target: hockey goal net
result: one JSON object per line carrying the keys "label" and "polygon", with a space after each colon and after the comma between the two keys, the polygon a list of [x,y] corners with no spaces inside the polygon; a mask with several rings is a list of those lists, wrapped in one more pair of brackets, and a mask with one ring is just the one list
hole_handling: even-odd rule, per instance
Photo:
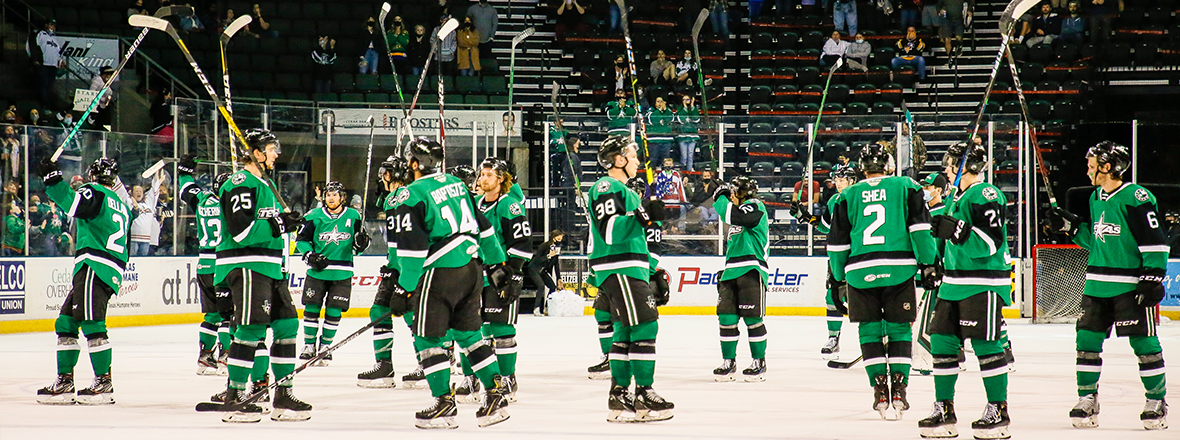
{"label": "hockey goal net", "polygon": [[1032,319],[1033,323],[1067,323],[1076,322],[1081,313],[1080,305],[1083,293],[1088,257],[1088,251],[1075,245],[1036,245],[1033,249],[1033,298]]}

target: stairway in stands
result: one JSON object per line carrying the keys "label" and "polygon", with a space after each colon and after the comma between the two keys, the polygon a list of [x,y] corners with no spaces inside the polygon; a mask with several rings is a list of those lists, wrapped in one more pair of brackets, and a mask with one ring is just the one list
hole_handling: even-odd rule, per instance
{"label": "stairway in stands", "polygon": [[[510,75],[511,40],[527,27],[535,27],[537,32],[517,47],[515,77],[515,86],[513,92],[514,103],[517,108],[539,105],[549,111],[551,107],[551,97],[552,83],[565,84],[569,83],[572,69],[567,66],[554,65],[554,61],[562,58],[562,52],[555,40],[555,36],[551,25],[546,24],[548,17],[544,2],[537,0],[488,0],[500,13],[499,26],[492,52],[499,60],[499,68],[506,78]],[[584,112],[590,105],[571,102],[568,107],[574,112]],[[576,93],[576,89],[569,88],[570,92]]]}

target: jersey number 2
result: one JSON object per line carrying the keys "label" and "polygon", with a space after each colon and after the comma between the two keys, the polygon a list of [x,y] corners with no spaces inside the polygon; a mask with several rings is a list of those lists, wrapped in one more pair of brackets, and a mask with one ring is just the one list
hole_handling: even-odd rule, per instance
{"label": "jersey number 2", "polygon": [[119,215],[115,215],[111,217],[113,222],[117,224],[117,228],[114,234],[109,237],[106,244],[107,249],[117,254],[123,253],[126,245],[118,243],[125,237],[126,222],[125,218]]}
{"label": "jersey number 2", "polygon": [[862,244],[865,245],[885,244],[885,237],[873,235],[885,222],[886,209],[884,205],[876,204],[866,205],[863,211],[865,218],[871,215],[875,218],[865,229],[863,233]]}

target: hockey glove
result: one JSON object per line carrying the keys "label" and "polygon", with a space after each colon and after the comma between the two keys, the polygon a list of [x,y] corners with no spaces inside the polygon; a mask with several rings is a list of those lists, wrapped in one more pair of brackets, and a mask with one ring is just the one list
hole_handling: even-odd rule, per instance
{"label": "hockey glove", "polygon": [[944,239],[956,244],[962,244],[966,242],[970,234],[970,230],[964,221],[956,219],[947,215],[935,215],[931,221],[931,233],[935,238]]}
{"label": "hockey glove", "polygon": [[498,290],[503,289],[514,273],[507,264],[502,263],[485,267],[485,273],[489,283]]}
{"label": "hockey glove", "polygon": [[1136,290],[1136,299],[1140,307],[1153,307],[1159,304],[1165,296],[1165,290],[1162,284],[1164,276],[1158,274],[1142,274],[1139,279]]}
{"label": "hockey glove", "polygon": [[500,295],[505,304],[513,304],[519,299],[523,284],[523,274],[514,271],[508,279],[504,288],[500,291]]}
{"label": "hockey glove", "polygon": [[732,192],[732,190],[729,185],[723,183],[718,186],[713,195],[714,201],[718,201],[722,199],[728,199]]}
{"label": "hockey glove", "polygon": [[1049,212],[1049,216],[1048,223],[1050,232],[1067,234],[1066,235],[1071,237],[1075,235],[1080,222],[1080,217],[1066,210],[1059,207],[1054,207]]}
{"label": "hockey glove", "polygon": [[62,181],[63,177],[62,173],[55,162],[51,161],[49,157],[44,157],[38,164],[38,173],[43,177],[43,181],[46,186],[50,186]]}
{"label": "hockey glove", "polygon": [[354,236],[353,250],[355,254],[361,254],[369,247],[371,240],[369,236],[366,231],[362,230]]}
{"label": "hockey glove", "polygon": [[407,291],[398,284],[395,279],[391,279],[389,307],[392,314],[399,317],[404,315],[414,309],[413,292]]}
{"label": "hockey glove", "polygon": [[802,209],[802,203],[797,202],[792,204],[789,213],[800,223],[804,223],[812,225],[819,223],[819,217],[812,214]]}
{"label": "hockey glove", "polygon": [[655,301],[657,307],[667,305],[670,300],[670,290],[666,271],[662,269],[657,269],[652,275],[650,279],[650,283]]}
{"label": "hockey glove", "polygon": [[283,234],[289,232],[293,232],[299,228],[302,222],[302,215],[298,212],[293,211],[289,212],[284,212],[275,217],[271,217],[268,219],[272,226],[272,235],[275,237],[279,237]]}
{"label": "hockey glove", "polygon": [[932,290],[937,288],[941,284],[942,276],[942,268],[937,265],[919,265],[919,269],[921,284],[922,287],[927,290]]}
{"label": "hockey glove", "polygon": [[309,252],[304,254],[303,259],[305,263],[312,268],[317,270],[321,270],[325,269],[328,265],[328,259],[321,254],[314,252]]}
{"label": "hockey glove", "polygon": [[649,199],[643,202],[644,209],[647,211],[652,220],[658,222],[664,221],[667,217],[667,213],[664,202],[658,199]]}
{"label": "hockey glove", "polygon": [[191,176],[195,174],[195,168],[197,164],[196,159],[196,155],[190,153],[182,156],[177,164],[177,171],[179,175],[186,175]]}

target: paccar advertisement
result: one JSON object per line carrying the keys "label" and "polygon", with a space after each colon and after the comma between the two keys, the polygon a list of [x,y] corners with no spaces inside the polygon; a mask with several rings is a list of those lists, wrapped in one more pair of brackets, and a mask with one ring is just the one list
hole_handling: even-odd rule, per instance
{"label": "paccar advertisement", "polygon": [[[827,258],[772,258],[768,262],[769,266],[767,281],[767,307],[824,307]],[[660,266],[668,273],[671,296],[670,306],[715,306],[717,302],[717,273],[724,268],[724,257],[662,257]]]}

